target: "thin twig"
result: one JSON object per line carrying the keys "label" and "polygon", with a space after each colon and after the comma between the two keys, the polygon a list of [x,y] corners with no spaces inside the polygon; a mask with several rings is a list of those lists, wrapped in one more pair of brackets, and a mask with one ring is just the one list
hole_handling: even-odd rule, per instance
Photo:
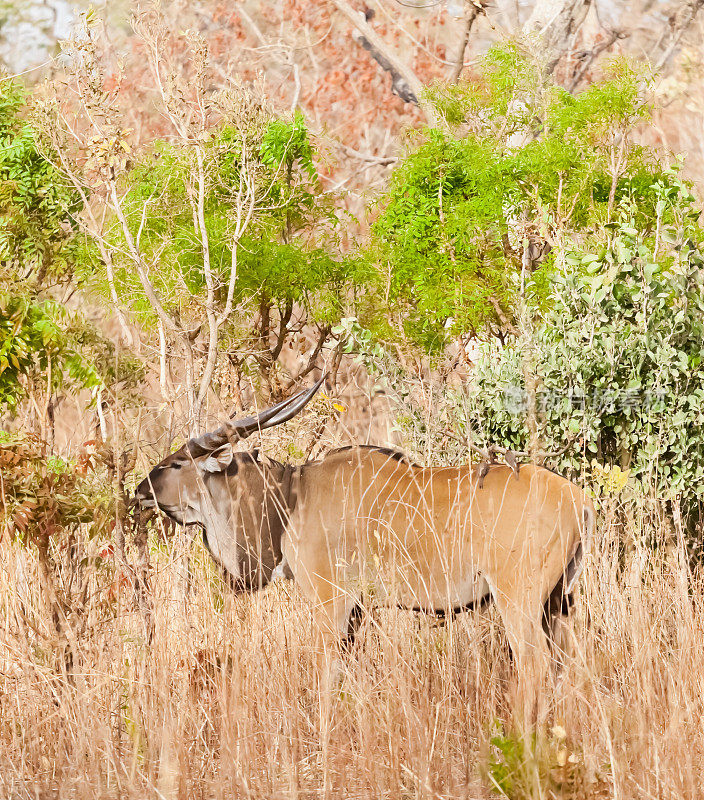
{"label": "thin twig", "polygon": [[472,27],[479,14],[485,12],[484,7],[478,3],[474,2],[470,11],[466,16],[466,23],[456,61],[456,63],[451,72],[449,79],[453,84],[458,81],[464,66],[464,58]]}
{"label": "thin twig", "polygon": [[[344,0],[331,0],[337,9],[351,22],[361,35],[360,44],[365,47],[384,69],[390,72],[398,84],[398,79],[404,82],[415,99],[415,103],[419,106],[424,113],[430,126],[435,127],[438,123],[437,117],[431,104],[426,101],[423,96],[424,86],[413,70],[405,63],[368,23],[363,14],[356,11]],[[414,102],[409,97],[408,102]],[[383,61],[389,66],[384,66]]]}
{"label": "thin twig", "polygon": [[603,41],[594,46],[585,56],[579,69],[575,74],[571,83],[568,88],[569,93],[573,93],[592,64],[599,55],[613,46],[619,40],[627,37],[630,34],[617,30],[611,30],[608,37]]}
{"label": "thin twig", "polygon": [[654,66],[654,70],[658,72],[663,68],[672,55],[679,43],[682,37],[704,5],[704,0],[691,0],[682,6],[679,12],[674,15],[675,20],[679,16],[679,20],[673,22],[670,42],[660,58]]}
{"label": "thin twig", "polygon": [[376,155],[362,153],[344,144],[340,143],[340,145],[345,152],[349,155],[360,160],[381,166],[385,166],[397,163],[399,159],[394,156],[374,156]]}

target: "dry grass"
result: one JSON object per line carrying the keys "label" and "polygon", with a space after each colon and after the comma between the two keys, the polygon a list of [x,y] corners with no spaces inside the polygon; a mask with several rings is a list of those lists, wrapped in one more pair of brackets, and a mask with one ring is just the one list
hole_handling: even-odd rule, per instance
{"label": "dry grass", "polygon": [[[152,580],[156,613],[156,638],[147,651],[126,590],[117,600],[116,615],[98,625],[100,593],[95,595],[91,636],[80,643],[69,673],[51,645],[38,596],[35,566],[24,551],[2,540],[0,588],[0,797],[5,798],[306,798],[310,797],[409,798],[480,798],[492,796],[492,780],[513,769],[511,797],[699,798],[704,780],[704,586],[688,574],[675,548],[639,545],[644,530],[652,536],[654,522],[632,522],[624,535],[608,512],[599,529],[598,544],[584,575],[573,622],[576,648],[549,700],[550,715],[536,739],[534,760],[520,758],[521,741],[511,734],[510,684],[513,672],[499,619],[492,611],[482,615],[464,614],[444,627],[405,611],[377,611],[367,620],[329,714],[323,713],[315,688],[310,611],[291,583],[276,585],[253,597],[235,598],[212,577],[205,554],[198,555],[185,619],[167,550],[155,550]],[[507,735],[498,748],[488,742],[499,724]],[[632,544],[625,563],[616,542],[626,537]]]}

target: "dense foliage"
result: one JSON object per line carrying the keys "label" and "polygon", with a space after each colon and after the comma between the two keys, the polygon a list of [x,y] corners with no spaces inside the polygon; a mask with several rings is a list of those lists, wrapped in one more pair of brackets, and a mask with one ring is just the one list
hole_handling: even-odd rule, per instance
{"label": "dense foliage", "polygon": [[[314,151],[301,115],[289,121],[269,117],[261,108],[235,124],[226,120],[209,132],[204,147],[204,231],[199,228],[193,205],[196,188],[193,148],[182,142],[155,142],[124,175],[124,207],[130,233],[138,240],[142,257],[160,264],[151,278],[169,311],[175,311],[183,321],[197,322],[201,310],[192,298],[204,295],[207,283],[204,267],[204,240],[217,289],[216,300],[218,310],[225,306],[231,275],[235,272],[233,302],[244,312],[257,308],[266,319],[289,317],[291,304],[300,304],[312,321],[330,323],[338,318],[353,286],[365,279],[362,262],[336,255],[336,230],[340,221],[332,197],[321,191],[314,161]],[[154,312],[128,259],[123,260],[117,271],[118,292],[146,322]],[[124,234],[117,224],[111,234],[117,243]],[[241,318],[230,329],[231,335],[242,322]],[[248,332],[264,336],[264,330]]]}
{"label": "dense foliage", "polygon": [[[23,291],[14,286],[14,292],[0,295],[0,404],[13,410],[28,387],[28,382],[35,381],[50,392],[63,387],[79,386],[91,388],[101,385],[102,380],[96,368],[96,360],[112,349],[109,343],[87,330],[79,322],[71,321],[63,306],[49,299],[41,299],[25,286]],[[104,358],[103,363],[107,373],[113,372],[114,359]]]}
{"label": "dense foliage", "polygon": [[96,386],[100,381],[93,364],[82,351],[85,346],[97,345],[98,339],[76,319],[72,320],[61,305],[52,298],[48,288],[69,280],[72,275],[74,246],[72,235],[75,214],[80,210],[80,199],[51,162],[52,153],[44,154],[35,129],[23,116],[25,93],[9,80],[0,83],[0,407],[15,408],[19,399],[35,380],[50,392],[65,385]]}
{"label": "dense foliage", "polygon": [[574,97],[558,87],[542,85],[539,70],[512,45],[493,49],[485,59],[479,81],[437,90],[435,99],[447,122],[445,129],[428,131],[398,167],[373,229],[390,318],[421,351],[444,351],[454,341],[455,352],[472,335],[484,341],[467,387],[443,392],[438,426],[428,424],[426,405],[408,413],[412,403],[402,378],[393,377],[403,407],[397,424],[438,437],[461,459],[467,455],[445,432],[522,451],[530,450],[532,424],[542,451],[560,454],[549,463],[574,475],[586,467],[593,485],[606,468],[620,486],[629,478],[664,498],[679,498],[691,522],[704,495],[704,238],[694,197],[679,176],[679,164],[670,167],[631,140],[634,127],[647,116],[642,77],[621,63],[615,63],[607,77]]}
{"label": "dense foliage", "polygon": [[541,445],[555,452],[572,443],[560,457],[560,467],[578,471],[585,460],[629,469],[632,477],[663,497],[681,497],[688,512],[704,497],[704,236],[696,221],[698,214],[686,186],[675,191],[660,184],[653,188],[660,193],[657,234],[643,233],[627,207],[604,235],[580,246],[568,246],[553,275],[550,299],[533,332],[502,348],[487,345],[477,366],[476,381],[471,391],[470,418],[481,438],[524,451],[528,445],[526,375],[536,382],[535,399]]}
{"label": "dense foliage", "polygon": [[[104,289],[115,288],[119,302],[148,327],[159,313],[145,288],[144,272],[184,341],[202,360],[206,312],[218,314],[218,333],[209,339],[221,356],[242,361],[252,354],[262,372],[272,370],[287,340],[312,323],[339,354],[358,352],[379,360],[380,345],[370,330],[384,315],[387,323],[374,331],[392,339],[404,331],[410,345],[437,352],[472,335],[499,334],[500,341],[487,344],[470,390],[474,434],[484,440],[526,450],[525,375],[536,383],[540,443],[548,450],[570,443],[559,466],[573,469],[586,455],[602,464],[617,464],[666,493],[683,494],[690,505],[700,498],[703,470],[696,432],[702,425],[702,320],[700,230],[694,200],[674,169],[665,169],[651,153],[631,142],[634,127],[647,116],[640,75],[617,63],[607,77],[575,96],[544,82],[539,71],[512,44],[491,50],[476,81],[435,90],[434,99],[446,126],[425,132],[395,172],[373,227],[371,258],[341,256],[337,237],[343,221],[334,197],[322,191],[315,163],[319,156],[300,114],[282,120],[244,94],[237,112],[220,109],[218,122],[199,136],[156,141],[137,154],[120,134],[91,142],[83,173],[94,172],[114,211],[98,258],[84,259],[82,273]],[[39,152],[30,129],[20,119],[21,95],[9,88],[3,130],[23,143],[8,145],[3,168],[11,178],[4,218],[9,257],[36,277],[39,264],[59,263],[71,242],[71,221],[80,204]],[[111,374],[108,358],[85,358],[92,345],[84,330],[73,328],[56,305],[37,288],[22,298],[8,291],[0,298],[0,401],[12,406],[24,375],[51,373],[55,386],[64,374],[80,385],[98,385]],[[449,403],[447,422],[460,430],[467,420]],[[26,240],[43,237],[45,254],[36,258]],[[347,313],[369,286],[358,318]],[[214,371],[204,389],[219,389]],[[114,284],[109,286],[108,267],[114,268]]]}
{"label": "dense foliage", "polygon": [[85,455],[71,462],[54,456],[48,457],[43,442],[20,435],[11,435],[0,431],[0,470],[3,476],[3,496],[0,508],[0,522],[8,523],[14,535],[47,551],[52,536],[58,533],[67,536],[76,531],[81,524],[90,523],[90,535],[96,536],[105,531],[110,520],[110,499],[96,487],[94,477],[96,461],[94,456]]}
{"label": "dense foliage", "polygon": [[522,289],[543,296],[546,287],[539,266],[552,260],[547,254],[565,237],[579,237],[610,220],[615,207],[627,197],[635,204],[635,220],[638,225],[654,223],[657,197],[653,187],[661,172],[651,155],[629,139],[635,125],[648,114],[640,95],[641,77],[623,65],[615,65],[607,78],[575,96],[556,86],[542,85],[538,69],[513,45],[494,48],[484,60],[480,77],[475,82],[436,89],[435,100],[448,122],[445,128],[428,131],[397,169],[373,227],[381,283],[396,326],[403,326],[412,340],[427,349],[440,348],[453,336],[499,329],[505,333]]}
{"label": "dense foliage", "polygon": [[22,115],[26,97],[22,88],[5,79],[0,85],[0,260],[6,267],[12,264],[17,275],[27,278],[35,274],[40,282],[48,273],[61,274],[67,270],[67,260],[70,256],[71,232],[75,225],[75,216],[81,206],[80,198],[51,162],[51,154],[42,152],[35,129]]}

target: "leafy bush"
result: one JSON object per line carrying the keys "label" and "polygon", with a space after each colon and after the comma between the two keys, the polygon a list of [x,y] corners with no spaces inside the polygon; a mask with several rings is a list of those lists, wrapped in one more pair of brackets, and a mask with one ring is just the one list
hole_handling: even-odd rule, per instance
{"label": "leafy bush", "polygon": [[704,497],[704,259],[694,200],[684,185],[674,190],[661,183],[653,187],[659,194],[657,232],[649,234],[639,231],[632,206],[623,207],[620,220],[609,227],[605,237],[592,239],[582,247],[569,246],[552,276],[552,292],[534,331],[503,348],[487,344],[470,393],[470,418],[484,439],[523,451],[528,445],[526,375],[536,383],[537,422],[544,449],[558,451],[568,445],[557,466],[575,470],[586,455],[597,463],[629,468],[633,478],[667,497],[679,495],[690,513]]}
{"label": "leafy bush", "polygon": [[122,361],[117,365],[111,345],[83,322],[79,315],[71,315],[51,294],[58,283],[68,283],[73,277],[76,240],[73,236],[74,218],[81,206],[80,198],[52,163],[55,153],[43,151],[39,136],[30,122],[23,117],[26,94],[9,80],[0,83],[0,408],[15,409],[20,398],[37,382],[43,391],[72,386],[94,388],[102,383],[105,376],[125,371]]}
{"label": "leafy bush", "polygon": [[[634,216],[637,226],[655,224],[658,197],[653,184],[667,179],[650,153],[630,140],[635,125],[647,116],[647,106],[641,101],[641,77],[623,64],[615,64],[609,77],[574,97],[559,87],[541,85],[539,73],[515,45],[501,45],[486,55],[478,81],[435,90],[435,101],[448,123],[448,128],[428,131],[396,170],[373,227],[376,259],[381,266],[381,285],[394,327],[403,327],[413,342],[429,350],[441,348],[453,337],[489,330],[507,331],[521,287],[540,263],[550,264],[549,250],[566,237],[582,236],[610,220],[614,208],[627,197],[634,205]],[[547,289],[536,274],[530,286],[539,301]]]}
{"label": "leafy bush", "polygon": [[115,519],[114,501],[110,498],[98,455],[84,452],[72,460],[47,455],[47,444],[36,438],[0,431],[0,473],[2,477],[2,495],[0,499],[0,532],[36,554],[39,570],[37,584],[32,586],[33,591],[38,589],[50,621],[48,629],[31,624],[36,652],[43,652],[45,665],[64,670],[74,668],[81,645],[85,646],[93,631],[100,630],[106,619],[114,617],[115,605],[109,595],[109,588],[115,572],[112,559],[104,558],[112,548],[105,543]]}
{"label": "leafy bush", "polygon": [[37,272],[40,279],[48,273],[65,272],[71,232],[75,216],[81,208],[80,198],[43,152],[34,128],[21,114],[26,101],[25,92],[17,84],[4,79],[0,84],[0,263],[25,277]]}
{"label": "leafy bush", "polygon": [[25,389],[24,378],[35,379],[46,385],[49,381],[51,390],[73,383],[81,386],[91,388],[100,385],[101,379],[93,366],[84,359],[85,354],[81,352],[81,331],[74,328],[67,322],[65,310],[56,302],[9,294],[0,296],[0,407],[6,406],[14,410]]}
{"label": "leafy bush", "polygon": [[3,476],[3,494],[0,521],[8,524],[13,535],[47,552],[51,538],[62,534],[67,535],[81,525],[90,523],[90,535],[95,536],[106,531],[111,517],[111,504],[108,496],[101,491],[100,484],[92,480],[96,466],[95,457],[85,456],[75,463],[46,455],[46,447],[38,440],[19,435],[0,433],[0,470]]}
{"label": "leafy bush", "polygon": [[[339,318],[351,286],[364,281],[366,267],[358,260],[336,256],[335,231],[340,220],[331,196],[320,191],[313,147],[300,114],[291,121],[268,117],[259,109],[250,125],[222,123],[208,134],[204,149],[206,182],[204,205],[205,228],[217,292],[217,309],[224,307],[230,275],[235,270],[234,304],[250,304],[268,320],[273,310],[285,317],[287,307],[296,302],[309,313],[311,321],[330,323]],[[201,307],[192,300],[206,291],[201,235],[193,214],[193,150],[188,144],[157,141],[126,172],[124,207],[130,233],[138,240],[144,259],[160,265],[150,276],[168,310],[194,323]],[[155,314],[128,259],[120,259],[122,230],[117,224],[111,236],[116,247],[118,292],[146,322]],[[242,208],[243,196],[251,208]],[[245,226],[240,219],[250,214]]]}

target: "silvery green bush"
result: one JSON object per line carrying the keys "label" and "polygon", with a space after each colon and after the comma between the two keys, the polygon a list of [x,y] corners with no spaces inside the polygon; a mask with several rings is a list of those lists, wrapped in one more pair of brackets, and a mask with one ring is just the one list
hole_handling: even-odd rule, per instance
{"label": "silvery green bush", "polygon": [[469,392],[469,406],[460,416],[471,422],[474,438],[520,450],[528,449],[526,376],[532,376],[540,445],[546,451],[566,450],[551,463],[560,470],[574,473],[590,462],[628,467],[634,480],[657,490],[661,497],[680,496],[684,510],[691,515],[704,495],[704,261],[694,199],[682,184],[663,190],[654,230],[638,231],[626,207],[617,222],[609,225],[599,247],[570,247],[555,262],[550,298],[527,332],[505,346],[492,342],[485,346]]}

